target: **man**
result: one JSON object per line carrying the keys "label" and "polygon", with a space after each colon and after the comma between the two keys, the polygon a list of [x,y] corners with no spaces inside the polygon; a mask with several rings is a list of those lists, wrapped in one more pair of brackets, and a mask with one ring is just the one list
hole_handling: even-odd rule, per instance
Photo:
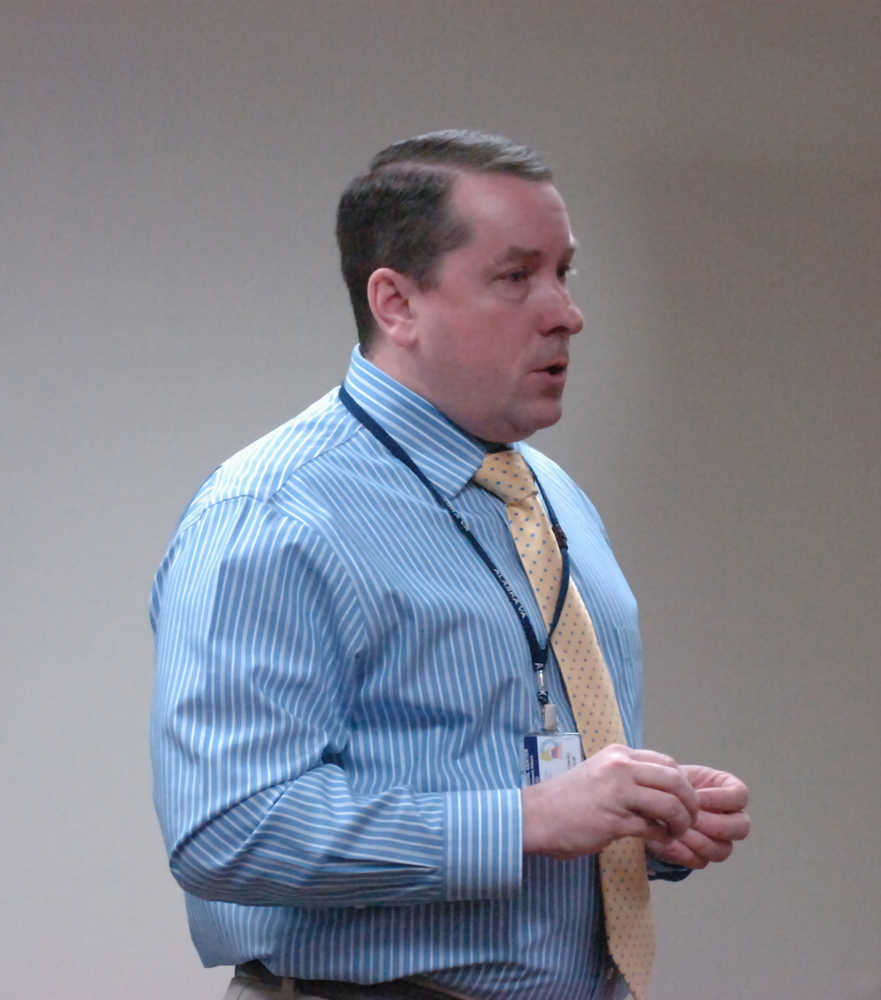
{"label": "man", "polygon": [[[675,878],[728,856],[733,841],[747,835],[746,788],[735,777],[707,768],[689,767],[641,746],[641,653],[635,605],[592,505],[560,468],[521,440],[560,419],[571,339],[584,323],[566,285],[576,247],[564,204],[539,156],[498,136],[446,131],[403,141],[381,152],[340,199],[337,234],[360,339],[343,386],[222,465],[205,483],[185,513],[155,581],[151,616],[158,646],[153,731],[156,801],[173,873],[185,891],[192,935],[204,963],[239,966],[227,997],[459,997],[576,1000],[627,995],[622,965],[640,994],[645,980],[605,940],[613,890],[600,890],[602,860],[615,845],[636,845],[638,861],[625,873],[645,885],[647,875]],[[509,461],[529,469],[557,526],[552,569],[560,608],[578,599],[610,699],[614,741],[563,773],[520,790],[525,737],[531,733],[573,732],[578,727],[567,692],[563,630],[539,604],[509,529],[510,509],[485,481],[485,459]],[[594,720],[580,716],[585,748]]]}

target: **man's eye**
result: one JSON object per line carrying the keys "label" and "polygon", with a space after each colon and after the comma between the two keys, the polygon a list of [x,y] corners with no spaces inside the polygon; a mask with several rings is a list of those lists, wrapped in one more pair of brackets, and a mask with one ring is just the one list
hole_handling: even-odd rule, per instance
{"label": "man's eye", "polygon": [[577,273],[576,269],[572,266],[567,264],[568,265],[562,265],[558,270],[558,277],[561,282],[565,283],[569,277],[574,277]]}
{"label": "man's eye", "polygon": [[509,272],[504,276],[506,281],[515,284],[521,283],[527,279],[529,275],[527,268],[520,268],[513,271]]}

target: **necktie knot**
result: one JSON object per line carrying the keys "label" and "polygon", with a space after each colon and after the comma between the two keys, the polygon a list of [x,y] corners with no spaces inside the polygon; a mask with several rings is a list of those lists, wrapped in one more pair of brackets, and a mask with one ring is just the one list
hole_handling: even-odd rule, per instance
{"label": "necktie knot", "polygon": [[525,503],[537,493],[537,487],[530,469],[520,453],[510,448],[494,452],[488,452],[473,478],[478,485],[509,503]]}

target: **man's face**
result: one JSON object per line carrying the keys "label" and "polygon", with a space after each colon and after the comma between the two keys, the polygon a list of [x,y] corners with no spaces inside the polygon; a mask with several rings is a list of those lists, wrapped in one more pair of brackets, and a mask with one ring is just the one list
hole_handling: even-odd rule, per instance
{"label": "man's face", "polygon": [[563,200],[553,185],[502,174],[463,173],[454,181],[449,208],[471,227],[468,243],[444,255],[439,262],[435,286],[412,294],[415,345],[411,360],[412,386],[461,427],[483,440],[510,443],[560,420],[568,364],[570,337],[581,330],[584,320],[565,285],[575,246]]}

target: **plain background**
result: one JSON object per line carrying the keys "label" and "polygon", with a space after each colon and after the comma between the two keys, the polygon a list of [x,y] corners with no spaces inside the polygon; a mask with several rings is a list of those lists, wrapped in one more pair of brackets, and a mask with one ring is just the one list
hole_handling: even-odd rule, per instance
{"label": "plain background", "polygon": [[877,2],[635,2],[453,2],[2,0],[0,11],[0,274],[4,700],[2,952],[5,981],[49,998],[220,998],[228,972],[201,970],[187,936],[181,894],[168,874],[151,802],[147,739],[153,651],[145,614],[151,577],[186,500],[215,464],[340,381],[354,337],[331,231],[340,189],[387,142],[432,128],[465,125],[504,132],[548,154],[582,246],[573,287],[587,320],[575,347],[565,420],[537,441],[574,474],[598,505],[641,606],[647,666],[648,745],[731,769],[751,783],[755,834],[727,864],[656,892],[661,944],[654,999],[881,998],[881,860],[879,642],[881,496],[881,9]]}

